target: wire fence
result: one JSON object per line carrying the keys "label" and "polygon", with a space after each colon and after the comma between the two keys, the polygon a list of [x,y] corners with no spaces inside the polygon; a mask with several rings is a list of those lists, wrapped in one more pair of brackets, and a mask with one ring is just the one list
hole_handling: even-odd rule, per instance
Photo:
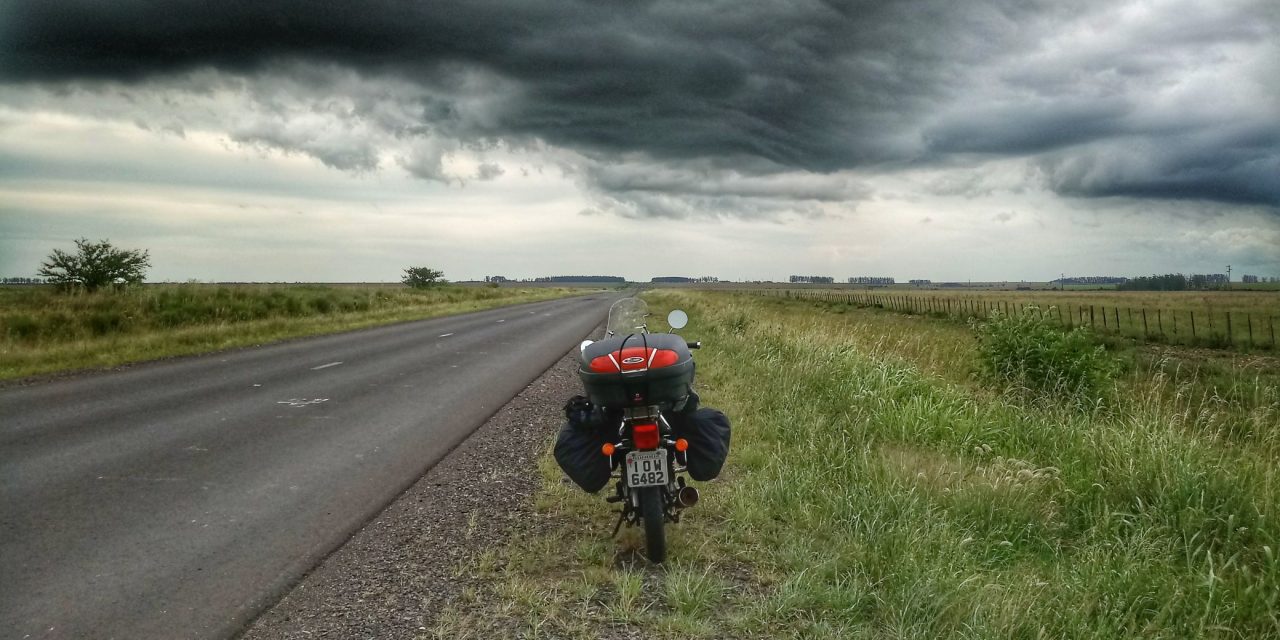
{"label": "wire fence", "polygon": [[1033,313],[1068,330],[1077,327],[1087,327],[1097,332],[1131,338],[1142,341],[1218,348],[1277,349],[1276,316],[1272,314],[1208,309],[1175,309],[1093,304],[1045,304],[977,298],[913,295],[813,289],[752,289],[745,293],[770,297],[844,303],[865,308],[881,308],[909,314],[958,319],[988,317],[994,313],[1012,314]]}

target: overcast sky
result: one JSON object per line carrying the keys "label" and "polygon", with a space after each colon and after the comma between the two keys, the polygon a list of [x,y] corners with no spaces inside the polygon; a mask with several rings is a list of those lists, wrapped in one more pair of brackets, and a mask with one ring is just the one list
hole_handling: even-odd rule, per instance
{"label": "overcast sky", "polygon": [[394,281],[409,264],[439,267],[452,279],[578,274],[718,276],[723,279],[784,279],[791,274],[973,280],[1044,280],[1067,275],[1135,275],[1169,271],[1280,275],[1280,3],[1270,0],[1154,1],[686,2],[368,0],[341,4],[301,0],[277,2],[9,0],[0,5],[0,276],[33,275],[42,257],[82,236],[151,251],[154,280]]}

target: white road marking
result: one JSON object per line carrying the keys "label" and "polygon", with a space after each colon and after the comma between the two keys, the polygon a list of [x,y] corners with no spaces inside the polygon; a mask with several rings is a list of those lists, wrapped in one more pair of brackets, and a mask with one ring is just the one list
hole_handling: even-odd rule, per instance
{"label": "white road marking", "polygon": [[447,337],[454,335],[454,333],[445,333],[447,334],[442,334],[439,336],[440,338]]}
{"label": "white road marking", "polygon": [[505,322],[505,319],[500,319],[495,322],[500,323]]}
{"label": "white road marking", "polygon": [[328,398],[318,398],[309,400],[303,399],[292,399],[284,401],[277,401],[277,404],[286,404],[292,407],[299,407],[326,402]]}
{"label": "white road marking", "polygon": [[310,370],[319,370],[343,364],[342,360],[341,361],[333,362],[315,367]]}

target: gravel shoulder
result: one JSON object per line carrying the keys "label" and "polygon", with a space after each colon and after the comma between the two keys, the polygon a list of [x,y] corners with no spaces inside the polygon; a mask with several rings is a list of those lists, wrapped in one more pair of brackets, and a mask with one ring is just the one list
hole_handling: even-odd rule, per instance
{"label": "gravel shoulder", "polygon": [[483,552],[501,546],[513,533],[538,526],[533,517],[532,496],[539,486],[538,459],[545,452],[563,420],[563,402],[580,390],[575,370],[576,353],[570,352],[511,400],[458,447],[298,583],[284,598],[257,618],[239,637],[249,639],[310,638],[410,638],[426,634],[441,613],[456,606],[462,593],[479,583],[471,570]]}

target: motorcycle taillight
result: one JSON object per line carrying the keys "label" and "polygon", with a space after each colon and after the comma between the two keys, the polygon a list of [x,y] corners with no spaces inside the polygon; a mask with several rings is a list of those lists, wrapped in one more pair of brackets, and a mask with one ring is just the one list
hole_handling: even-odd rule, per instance
{"label": "motorcycle taillight", "polygon": [[638,450],[652,450],[657,449],[660,441],[658,425],[650,423],[651,424],[638,424],[633,427],[632,438],[634,446]]}

